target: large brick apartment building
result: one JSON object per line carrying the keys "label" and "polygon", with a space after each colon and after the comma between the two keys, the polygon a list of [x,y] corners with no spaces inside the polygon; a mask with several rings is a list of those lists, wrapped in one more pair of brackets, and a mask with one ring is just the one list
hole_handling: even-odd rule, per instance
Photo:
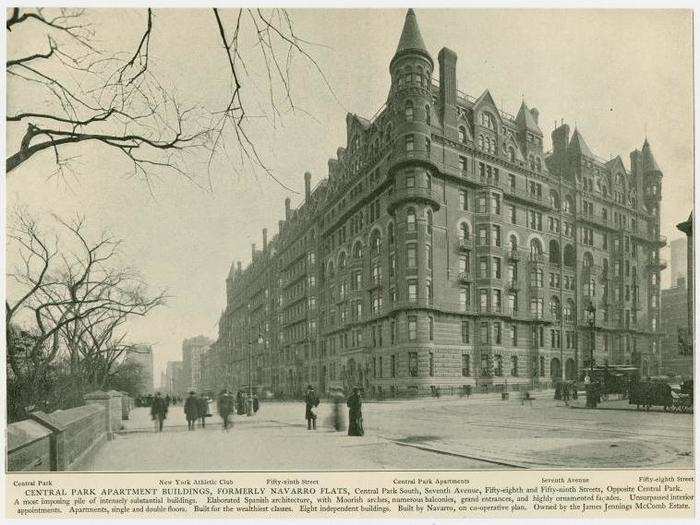
{"label": "large brick apartment building", "polygon": [[[347,114],[347,143],[328,164],[328,177],[311,190],[310,174],[305,174],[305,202],[293,210],[288,199],[278,233],[269,242],[264,229],[262,251],[252,247],[252,262],[244,269],[236,262],[226,280],[227,306],[219,321],[219,339],[212,349],[220,381],[237,389],[251,382],[256,386],[287,395],[298,394],[307,383],[325,392],[331,386],[361,385],[367,394],[386,395],[418,393],[432,388],[547,382],[575,377],[593,359],[596,364],[636,364],[644,375],[658,373],[659,272],[666,266],[658,254],[665,241],[658,233],[662,175],[647,141],[630,155],[629,171],[619,156],[605,162],[592,153],[580,132],[562,123],[552,131],[552,151],[544,153],[538,111],[523,102],[516,117],[499,110],[488,90],[475,99],[457,90],[457,54],[444,47],[435,61],[425,47],[414,12],[409,9],[395,55],[390,62],[391,87],[384,107],[371,120]],[[439,80],[432,79],[437,65]]]}

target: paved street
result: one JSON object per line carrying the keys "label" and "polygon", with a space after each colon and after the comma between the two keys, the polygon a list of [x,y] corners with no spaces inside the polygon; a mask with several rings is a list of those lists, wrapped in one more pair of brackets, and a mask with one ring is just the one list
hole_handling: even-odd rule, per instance
{"label": "paved street", "polygon": [[366,403],[363,408],[366,436],[350,437],[329,429],[330,404],[323,403],[319,408],[319,429],[315,432],[306,431],[303,403],[265,403],[255,417],[236,416],[231,432],[223,432],[217,415],[207,419],[207,428],[188,432],[181,407],[171,407],[164,433],[156,434],[146,408],[134,409],[124,431],[100,449],[88,469],[105,471],[136,470],[230,470],[464,469],[525,468],[692,468],[692,415],[629,410],[625,402],[611,402],[596,411],[566,406],[552,399],[551,392],[543,392],[530,404],[522,405],[518,399],[505,400],[489,395],[460,398],[423,399]]}

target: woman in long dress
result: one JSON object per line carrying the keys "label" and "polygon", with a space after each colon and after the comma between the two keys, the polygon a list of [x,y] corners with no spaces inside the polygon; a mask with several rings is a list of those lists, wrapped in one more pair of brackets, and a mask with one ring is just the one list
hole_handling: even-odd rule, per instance
{"label": "woman in long dress", "polygon": [[347,405],[349,409],[349,417],[348,436],[363,436],[364,434],[362,414],[362,402],[359,388],[354,386],[353,393],[347,398]]}

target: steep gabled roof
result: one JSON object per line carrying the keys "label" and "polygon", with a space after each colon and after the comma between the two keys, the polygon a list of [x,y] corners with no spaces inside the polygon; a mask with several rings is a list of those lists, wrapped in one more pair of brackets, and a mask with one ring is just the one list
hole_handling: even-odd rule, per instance
{"label": "steep gabled roof", "polygon": [[621,158],[618,154],[616,157],[606,162],[605,165],[611,172],[621,171],[627,175],[627,171]]}
{"label": "steep gabled roof", "polygon": [[521,104],[519,111],[516,117],[516,124],[521,127],[539,134],[542,135],[542,131],[541,131],[530,110],[524,101]]}
{"label": "steep gabled roof", "polygon": [[474,102],[473,107],[475,109],[479,108],[482,104],[490,105],[494,111],[494,115],[496,119],[500,122],[501,120],[501,116],[490,92],[487,88]]}
{"label": "steep gabled roof", "polygon": [[569,148],[573,148],[577,152],[582,155],[587,157],[594,158],[594,155],[591,151],[580,132],[576,128],[573,133],[569,144]]}

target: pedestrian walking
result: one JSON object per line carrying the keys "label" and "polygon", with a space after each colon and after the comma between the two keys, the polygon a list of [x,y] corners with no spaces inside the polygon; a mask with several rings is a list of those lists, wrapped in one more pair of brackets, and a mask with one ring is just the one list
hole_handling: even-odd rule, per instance
{"label": "pedestrian walking", "polygon": [[151,405],[151,415],[152,419],[155,423],[155,430],[158,432],[162,432],[163,427],[163,423],[167,416],[168,406],[164,399],[161,395],[160,392],[156,392],[156,395],[152,398]]}
{"label": "pedestrian walking", "polygon": [[562,398],[565,403],[566,406],[568,406],[570,397],[569,389],[570,387],[569,383],[565,382],[564,381],[561,385],[561,392]]}
{"label": "pedestrian walking", "polygon": [[317,416],[313,409],[319,405],[320,401],[312,385],[308,385],[304,400],[305,400],[305,410],[306,408],[305,416],[307,423],[307,430],[316,430],[316,422]]}
{"label": "pedestrian walking", "polygon": [[195,395],[195,391],[190,391],[188,396],[185,402],[184,409],[185,414],[188,426],[188,431],[195,430],[195,423],[199,415],[199,400]]}
{"label": "pedestrian walking", "polygon": [[256,413],[258,412],[259,408],[259,400],[257,394],[258,393],[253,393],[253,412]]}
{"label": "pedestrian walking", "polygon": [[212,415],[209,411],[208,398],[205,394],[201,394],[197,399],[198,405],[198,415],[200,420],[201,428],[205,428],[206,418]]}
{"label": "pedestrian walking", "polygon": [[332,413],[332,426],[335,431],[343,431],[345,428],[343,413],[341,409],[341,404],[343,399],[343,395],[341,390],[337,388],[333,389],[331,396],[333,404]]}
{"label": "pedestrian walking", "polygon": [[347,405],[349,409],[349,417],[348,436],[363,436],[364,434],[362,412],[361,408],[362,406],[362,402],[359,387],[354,387],[352,393],[347,400]]}
{"label": "pedestrian walking", "polygon": [[218,400],[218,411],[221,418],[222,418],[223,428],[224,431],[228,431],[229,427],[229,419],[234,408],[234,399],[228,389],[224,389],[221,393]]}

